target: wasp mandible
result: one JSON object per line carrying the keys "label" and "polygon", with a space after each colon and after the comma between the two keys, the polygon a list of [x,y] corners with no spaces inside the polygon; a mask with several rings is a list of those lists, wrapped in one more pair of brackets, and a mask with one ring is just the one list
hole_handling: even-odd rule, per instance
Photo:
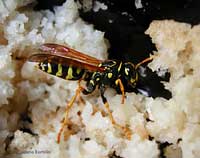
{"label": "wasp mandible", "polygon": [[[39,49],[44,53],[34,54],[30,56],[28,60],[32,62],[38,62],[38,68],[43,71],[49,74],[62,78],[66,80],[79,80],[79,86],[76,93],[68,104],[67,103],[66,110],[64,120],[57,136],[57,142],[60,142],[61,135],[64,128],[67,124],[68,118],[68,114],[74,102],[81,92],[86,95],[92,93],[97,87],[100,91],[101,97],[107,111],[110,119],[113,125],[123,130],[127,138],[131,138],[131,133],[130,129],[119,124],[114,120],[113,116],[106,98],[104,94],[106,87],[111,87],[115,89],[119,88],[122,94],[122,98],[121,103],[124,103],[126,89],[124,89],[123,81],[126,81],[127,84],[135,89],[138,79],[138,67],[142,64],[151,60],[152,60],[153,56],[147,58],[141,62],[136,65],[130,62],[125,62],[114,60],[100,60],[77,51],[68,47],[62,45],[50,43],[42,44]],[[82,80],[86,81],[86,87],[82,87],[80,84],[81,79]]]}

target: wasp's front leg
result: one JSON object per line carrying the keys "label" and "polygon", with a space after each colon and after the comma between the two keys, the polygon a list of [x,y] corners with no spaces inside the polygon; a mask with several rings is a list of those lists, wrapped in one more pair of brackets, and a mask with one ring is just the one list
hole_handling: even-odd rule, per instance
{"label": "wasp's front leg", "polygon": [[121,80],[122,79],[117,79],[115,82],[116,86],[119,86],[120,90],[122,94],[122,98],[121,103],[124,104],[125,96],[125,92],[123,84]]}

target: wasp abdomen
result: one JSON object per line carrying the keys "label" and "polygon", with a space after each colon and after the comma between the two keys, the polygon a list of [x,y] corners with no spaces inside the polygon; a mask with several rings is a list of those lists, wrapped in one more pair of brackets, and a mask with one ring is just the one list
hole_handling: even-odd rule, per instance
{"label": "wasp abdomen", "polygon": [[85,73],[84,69],[77,68],[72,66],[67,66],[60,64],[55,63],[46,61],[42,62],[38,64],[40,70],[41,70],[49,74],[51,74],[58,77],[68,80],[78,80],[83,77],[84,71]]}

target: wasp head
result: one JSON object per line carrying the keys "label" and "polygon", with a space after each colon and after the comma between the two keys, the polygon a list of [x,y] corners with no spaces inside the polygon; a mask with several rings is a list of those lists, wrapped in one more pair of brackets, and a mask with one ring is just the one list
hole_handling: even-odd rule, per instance
{"label": "wasp head", "polygon": [[133,87],[133,88],[135,87],[138,80],[138,73],[134,64],[130,62],[126,62],[125,64],[124,62],[124,70],[123,75],[129,86]]}

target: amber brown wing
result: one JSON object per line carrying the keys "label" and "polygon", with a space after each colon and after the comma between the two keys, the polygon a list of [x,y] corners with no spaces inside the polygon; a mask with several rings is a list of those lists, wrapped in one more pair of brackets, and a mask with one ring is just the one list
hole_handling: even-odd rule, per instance
{"label": "amber brown wing", "polygon": [[98,67],[98,65],[90,62],[86,60],[83,60],[79,59],[66,56],[62,56],[50,54],[44,53],[42,54],[34,54],[29,57],[28,60],[32,62],[42,62],[47,61],[51,63],[62,64],[60,65],[69,66],[73,66],[79,68],[84,69],[88,71],[94,72],[96,71],[103,72],[104,70],[104,68],[102,67]]}
{"label": "amber brown wing", "polygon": [[90,56],[77,51],[66,46],[61,45],[52,43],[47,43],[42,45],[41,45],[39,49],[44,52],[46,52],[53,55],[56,55],[64,57],[70,58],[74,60],[80,61],[81,63],[85,63],[85,62],[89,64],[95,66],[96,64],[96,66],[103,62],[103,61]]}

